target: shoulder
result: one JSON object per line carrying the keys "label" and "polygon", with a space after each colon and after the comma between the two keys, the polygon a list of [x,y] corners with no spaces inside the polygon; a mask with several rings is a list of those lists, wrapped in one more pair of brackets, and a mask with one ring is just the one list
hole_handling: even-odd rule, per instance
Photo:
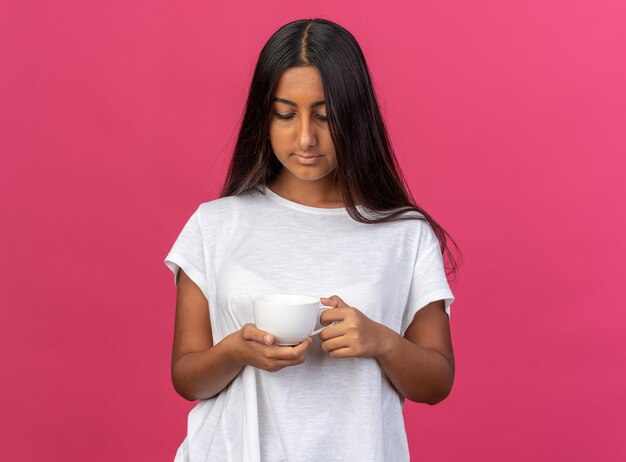
{"label": "shoulder", "polygon": [[255,207],[258,203],[260,191],[254,189],[235,196],[227,196],[204,202],[200,204],[194,214],[201,225],[206,226],[219,223],[224,224],[235,220],[250,207]]}
{"label": "shoulder", "polygon": [[201,217],[219,214],[228,214],[239,210],[254,203],[258,198],[261,193],[256,189],[247,191],[239,195],[220,197],[216,199],[204,202],[199,205],[196,213]]}
{"label": "shoulder", "polygon": [[426,235],[434,234],[433,228],[423,213],[421,213],[416,210],[408,210],[401,214],[399,217],[403,218],[399,221],[403,222],[408,231],[419,236]]}
{"label": "shoulder", "polygon": [[431,234],[435,235],[432,227],[424,215],[416,210],[408,210],[394,216],[394,212],[402,210],[400,209],[396,209],[390,211],[380,212],[376,212],[377,217],[391,217],[390,221],[382,222],[387,226],[401,230],[407,237],[418,240]]}
{"label": "shoulder", "polygon": [[437,236],[433,227],[423,214],[416,211],[413,211],[402,214],[403,219],[394,222],[403,242],[416,253],[427,249],[434,248],[439,246],[439,241]]}
{"label": "shoulder", "polygon": [[209,218],[216,215],[230,212],[237,208],[237,196],[230,196],[226,197],[222,197],[199,204],[196,213],[200,219]]}

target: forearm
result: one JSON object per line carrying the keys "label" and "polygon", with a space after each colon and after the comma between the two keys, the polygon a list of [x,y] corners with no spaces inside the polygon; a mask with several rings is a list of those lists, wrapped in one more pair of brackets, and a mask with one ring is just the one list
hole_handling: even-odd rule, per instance
{"label": "forearm", "polygon": [[409,400],[433,405],[445,399],[450,393],[454,377],[454,366],[439,352],[422,348],[408,340],[389,328],[381,325],[381,350],[376,357],[385,373],[396,389]]}
{"label": "forearm", "polygon": [[222,341],[205,351],[188,353],[178,359],[172,368],[172,381],[175,389],[181,396],[190,401],[210,398],[218,394],[235,378],[244,366],[236,361],[231,353],[230,337],[226,337]]}

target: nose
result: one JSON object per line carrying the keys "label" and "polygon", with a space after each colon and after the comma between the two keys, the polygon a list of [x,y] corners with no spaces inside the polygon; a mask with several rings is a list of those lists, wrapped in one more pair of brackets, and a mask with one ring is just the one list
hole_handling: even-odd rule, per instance
{"label": "nose", "polygon": [[314,147],[317,143],[317,136],[316,129],[312,120],[310,116],[305,115],[301,117],[298,126],[299,131],[297,135],[299,147],[304,153]]}

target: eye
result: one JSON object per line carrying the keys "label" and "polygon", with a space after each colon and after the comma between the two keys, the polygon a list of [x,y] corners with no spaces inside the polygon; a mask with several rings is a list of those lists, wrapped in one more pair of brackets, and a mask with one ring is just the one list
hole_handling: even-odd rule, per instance
{"label": "eye", "polygon": [[[290,120],[294,118],[295,114],[283,114],[275,113],[275,115],[278,119],[283,120]],[[318,113],[317,118],[322,122],[327,122],[327,116]]]}

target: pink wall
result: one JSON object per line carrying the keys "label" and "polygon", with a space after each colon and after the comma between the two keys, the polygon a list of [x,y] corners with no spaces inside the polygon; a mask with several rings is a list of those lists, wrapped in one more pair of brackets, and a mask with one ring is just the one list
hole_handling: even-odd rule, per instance
{"label": "pink wall", "polygon": [[320,16],[335,20],[353,32],[365,51],[399,158],[417,199],[456,237],[466,257],[453,291],[458,299],[452,307],[452,330],[457,362],[456,385],[449,399],[434,407],[408,403],[406,419],[414,461],[625,460],[626,314],[621,296],[625,244],[626,10],[622,1],[456,1],[407,3],[318,1],[310,4],[270,1],[221,6],[206,2],[102,2],[13,0],[0,5],[0,121],[1,303],[0,460],[108,461],[171,460],[184,436],[189,404],[175,394],[168,377],[175,297],[171,275],[162,261],[186,219],[200,202],[216,197],[233,142],[256,57],[273,30],[293,19]]}

